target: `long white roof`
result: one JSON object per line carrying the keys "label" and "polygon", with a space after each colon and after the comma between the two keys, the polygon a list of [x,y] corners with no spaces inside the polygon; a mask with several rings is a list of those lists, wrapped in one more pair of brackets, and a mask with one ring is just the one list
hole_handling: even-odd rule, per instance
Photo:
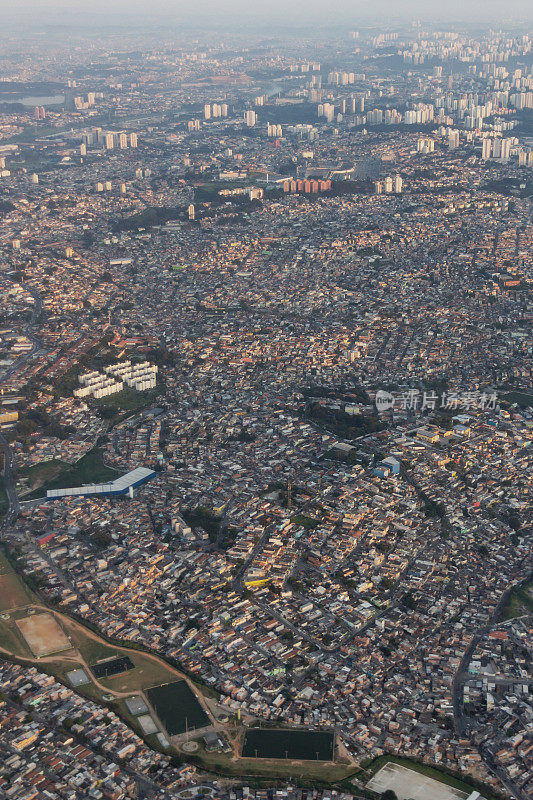
{"label": "long white roof", "polygon": [[101,494],[123,492],[127,490],[130,486],[134,486],[140,482],[149,479],[155,475],[154,471],[144,467],[139,467],[110,482],[102,484],[89,484],[78,487],[48,490],[47,493],[47,498],[92,494]]}

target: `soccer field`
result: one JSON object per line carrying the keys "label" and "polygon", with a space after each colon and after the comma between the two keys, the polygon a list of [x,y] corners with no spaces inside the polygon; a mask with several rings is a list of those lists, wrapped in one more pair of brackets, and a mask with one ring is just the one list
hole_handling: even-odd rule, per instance
{"label": "soccer field", "polygon": [[39,657],[72,648],[72,645],[56,621],[52,614],[46,612],[16,620],[16,623],[24,638],[34,655]]}
{"label": "soccer field", "polygon": [[390,762],[382,767],[367,784],[368,788],[378,793],[382,793],[389,789],[395,792],[399,800],[466,800],[468,794],[401,765]]}

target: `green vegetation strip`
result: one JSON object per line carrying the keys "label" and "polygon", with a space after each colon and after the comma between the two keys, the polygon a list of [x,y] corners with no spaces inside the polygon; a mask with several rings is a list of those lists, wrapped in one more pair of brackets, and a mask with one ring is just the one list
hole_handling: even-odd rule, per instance
{"label": "green vegetation strip", "polygon": [[503,614],[503,619],[508,620],[528,614],[533,614],[533,581],[529,581],[528,583],[514,590],[511,594],[505,607]]}
{"label": "green vegetation strip", "polygon": [[[24,497],[25,500],[36,499],[46,496],[47,490],[55,489],[70,488],[95,483],[104,483],[115,480],[121,473],[103,464],[103,453],[98,447],[89,452],[74,465],[66,465],[55,478],[46,482],[37,489]],[[42,470],[43,465],[39,465]]]}
{"label": "green vegetation strip", "polygon": [[163,386],[159,385],[152,389],[144,391],[138,391],[128,388],[123,389],[122,391],[108,397],[89,401],[95,407],[102,417],[106,419],[113,419],[123,412],[134,412],[142,409],[154,402],[155,398],[163,392]]}
{"label": "green vegetation strip", "polygon": [[6,492],[4,478],[0,475],[0,518],[6,514],[9,508],[9,504],[8,497]]}

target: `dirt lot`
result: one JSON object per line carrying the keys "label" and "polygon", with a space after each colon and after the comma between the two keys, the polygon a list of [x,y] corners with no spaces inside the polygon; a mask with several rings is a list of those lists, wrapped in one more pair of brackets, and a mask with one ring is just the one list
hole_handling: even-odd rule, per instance
{"label": "dirt lot", "polygon": [[40,613],[17,620],[16,623],[20,630],[25,640],[36,657],[40,657],[68,649],[72,648],[72,645],[55,619],[50,613]]}
{"label": "dirt lot", "polygon": [[399,800],[428,800],[465,800],[467,794],[437,781],[429,777],[395,763],[388,763],[380,769],[368,783],[367,787],[379,793],[383,793],[387,789],[394,790]]}

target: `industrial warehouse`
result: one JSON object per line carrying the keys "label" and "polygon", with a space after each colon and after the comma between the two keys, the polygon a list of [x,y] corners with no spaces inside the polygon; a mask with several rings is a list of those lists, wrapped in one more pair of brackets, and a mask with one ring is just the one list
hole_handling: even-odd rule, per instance
{"label": "industrial warehouse", "polygon": [[123,495],[129,493],[132,497],[134,489],[138,487],[154,477],[155,471],[142,467],[138,467],[111,482],[102,484],[90,484],[79,487],[57,489],[47,490],[47,499],[53,499],[72,496],[76,496],[80,497],[98,495]]}

